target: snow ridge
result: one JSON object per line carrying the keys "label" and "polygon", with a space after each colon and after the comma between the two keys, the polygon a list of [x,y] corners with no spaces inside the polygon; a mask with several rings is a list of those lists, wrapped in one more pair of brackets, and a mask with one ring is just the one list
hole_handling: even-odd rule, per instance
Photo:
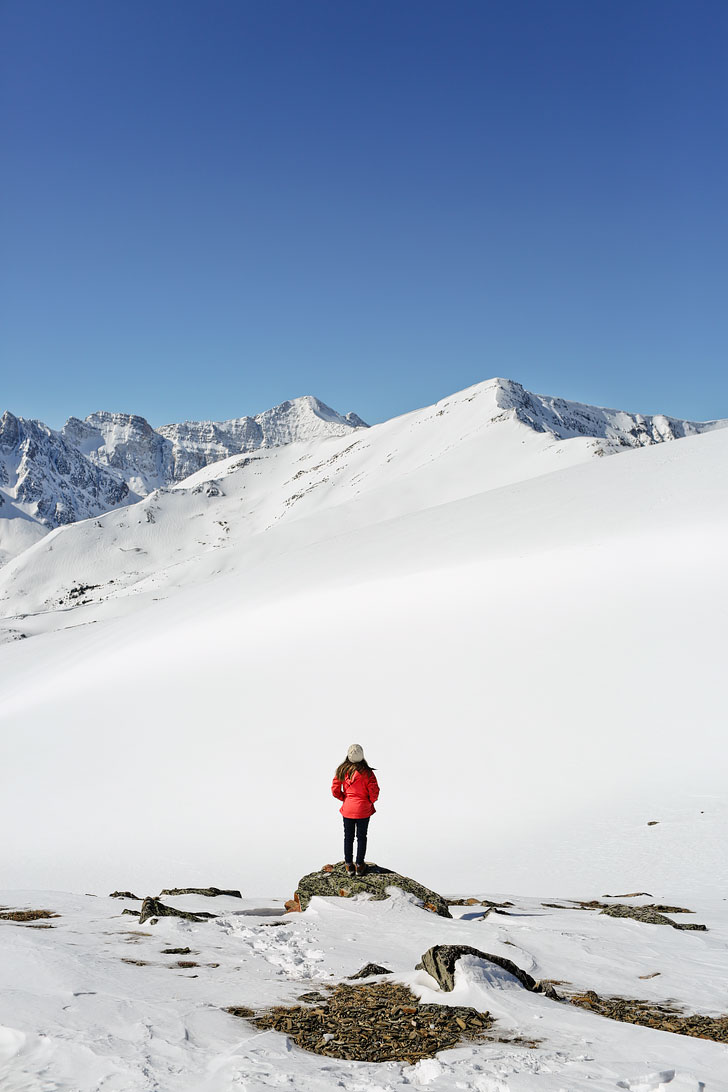
{"label": "snow ridge", "polygon": [[[255,417],[245,417],[223,422],[189,422],[167,425],[155,430],[142,416],[104,411],[92,413],[83,420],[71,416],[59,432],[39,421],[22,419],[6,411],[0,420],[0,510],[0,521],[21,515],[47,530],[104,513],[180,481],[209,464],[234,455],[297,441],[343,435],[366,425],[355,413],[343,416],[314,397],[305,397],[286,402]],[[0,562],[15,553],[6,526],[0,529]],[[26,536],[22,540],[23,548],[30,543]]]}
{"label": "snow ridge", "polygon": [[496,385],[496,403],[503,411],[537,432],[550,432],[555,438],[564,439],[585,436],[607,440],[613,449],[645,446],[694,435],[724,427],[728,424],[725,420],[694,422],[661,415],[648,416],[568,401],[562,398],[533,394],[527,391],[517,382],[500,378],[493,381]]}

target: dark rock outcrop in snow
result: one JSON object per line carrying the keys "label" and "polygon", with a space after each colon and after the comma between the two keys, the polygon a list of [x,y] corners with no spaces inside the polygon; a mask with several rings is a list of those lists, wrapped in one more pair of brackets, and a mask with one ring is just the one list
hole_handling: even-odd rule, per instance
{"label": "dark rock outcrop in snow", "polygon": [[357,980],[375,976],[392,974],[392,971],[379,965],[372,963],[366,963],[357,973],[347,976],[351,980]]}
{"label": "dark rock outcrop in snow", "polygon": [[296,893],[296,900],[302,910],[306,909],[313,896],[330,896],[351,897],[358,894],[366,894],[376,900],[389,898],[387,888],[394,887],[413,895],[423,903],[425,909],[446,918],[451,917],[447,902],[441,895],[410,878],[377,865],[368,865],[365,876],[348,875],[343,861],[333,866],[326,866],[329,871],[321,870],[307,874],[299,882]]}
{"label": "dark rock outcrop in snow", "polygon": [[423,969],[437,981],[441,989],[446,992],[452,991],[455,983],[454,977],[456,962],[463,956],[470,955],[491,963],[505,970],[521,983],[523,987],[531,992],[543,993],[553,999],[559,999],[550,984],[538,982],[507,958],[487,953],[470,946],[462,945],[436,945],[426,951],[416,969]]}
{"label": "dark rock outcrop in snow", "polygon": [[186,888],[164,889],[160,892],[160,897],[164,895],[177,896],[187,894],[195,894],[207,897],[229,896],[231,897],[242,898],[241,892],[236,889],[220,889],[216,887],[201,888],[191,887]]}
{"label": "dark rock outcrop in snow", "polygon": [[217,916],[208,912],[199,912],[193,913],[176,909],[160,902],[159,900],[152,897],[146,897],[143,901],[139,916],[139,924],[142,924],[149,919],[153,917],[172,916],[197,922],[200,922]]}
{"label": "dark rock outcrop in snow", "polygon": [[617,918],[630,918],[640,922],[658,925],[667,925],[679,930],[702,931],[707,931],[707,927],[703,924],[691,923],[678,923],[665,916],[649,906],[631,906],[619,904],[613,904],[601,910],[601,914]]}

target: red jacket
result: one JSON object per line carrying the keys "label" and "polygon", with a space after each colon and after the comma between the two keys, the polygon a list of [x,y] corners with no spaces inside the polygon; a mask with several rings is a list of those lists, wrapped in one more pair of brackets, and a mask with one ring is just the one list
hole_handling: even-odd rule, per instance
{"label": "red jacket", "polygon": [[379,797],[379,788],[375,774],[355,771],[352,776],[347,776],[343,782],[339,781],[335,776],[332,782],[332,795],[343,802],[340,812],[346,818],[358,819],[370,817],[375,812],[374,803]]}

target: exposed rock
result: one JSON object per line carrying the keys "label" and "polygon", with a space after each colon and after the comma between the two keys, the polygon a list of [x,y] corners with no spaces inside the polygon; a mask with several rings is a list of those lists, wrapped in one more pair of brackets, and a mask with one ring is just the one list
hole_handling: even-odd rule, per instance
{"label": "exposed rock", "polygon": [[652,897],[650,893],[644,892],[635,892],[619,895],[604,895],[603,898],[625,898],[648,897]]}
{"label": "exposed rock", "polygon": [[511,901],[497,902],[487,899],[480,900],[474,897],[467,898],[449,899],[447,901],[449,906],[472,906],[479,905],[486,906],[492,909],[512,907],[514,905]]}
{"label": "exposed rock", "polygon": [[188,947],[179,947],[177,948],[168,948],[162,950],[162,954],[175,955],[186,955],[191,954],[191,949]]}
{"label": "exposed rock", "polygon": [[659,825],[659,821],[656,821],[652,820],[654,821],[649,821],[647,822],[647,826],[650,826]]}
{"label": "exposed rock", "polygon": [[190,887],[188,888],[164,889],[160,892],[160,897],[165,895],[176,896],[187,894],[195,894],[207,897],[229,896],[230,897],[242,898],[241,892],[236,889],[220,889],[216,887],[200,888]]}
{"label": "exposed rock", "polygon": [[113,898],[117,898],[128,899],[136,901],[142,901],[139,897],[128,891],[116,891],[111,893],[109,897]]}
{"label": "exposed rock", "polygon": [[531,992],[543,993],[553,999],[559,999],[550,983],[539,983],[528,974],[507,958],[487,953],[467,945],[436,945],[426,951],[416,969],[423,969],[435,979],[443,991],[450,992],[454,989],[455,964],[460,957],[470,955],[494,964],[505,970],[518,980],[524,988]]}
{"label": "exposed rock", "polygon": [[176,909],[160,902],[159,900],[152,897],[146,897],[143,901],[139,917],[139,925],[153,917],[173,916],[192,921],[199,922],[218,916],[207,912],[200,912],[192,913]]}
{"label": "exposed rock", "polygon": [[[319,871],[308,874],[300,880],[293,900],[305,911],[313,896],[328,896],[351,897],[361,893],[370,895],[375,901],[389,898],[387,888],[394,887],[411,894],[422,901],[424,908],[443,917],[451,918],[447,902],[441,895],[410,878],[377,865],[368,865],[365,876],[348,875],[343,861],[333,866],[332,871]],[[286,902],[286,909],[297,909],[296,905],[291,908]]]}
{"label": "exposed rock", "polygon": [[0,419],[0,462],[7,491],[14,504],[28,516],[49,529],[102,513],[135,499],[130,493],[128,484],[106,469],[95,465],[60,434],[38,421],[18,418],[6,411]]}
{"label": "exposed rock", "polygon": [[[665,916],[650,906],[630,906],[622,904],[612,904],[601,910],[601,914],[617,918],[630,918],[640,922],[658,925],[667,925],[679,930],[702,931],[707,931],[707,927],[703,924],[691,923],[678,923]],[[686,912],[684,911],[671,911],[675,912]]]}
{"label": "exposed rock", "polygon": [[354,974],[347,976],[349,980],[356,980],[381,975],[388,975],[393,973],[392,971],[379,965],[372,963],[366,963],[359,971]]}

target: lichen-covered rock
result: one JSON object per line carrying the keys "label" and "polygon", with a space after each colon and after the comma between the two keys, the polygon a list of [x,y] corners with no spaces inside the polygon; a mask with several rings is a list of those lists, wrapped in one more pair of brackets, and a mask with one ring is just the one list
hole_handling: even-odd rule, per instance
{"label": "lichen-covered rock", "polygon": [[164,895],[177,896],[187,894],[196,894],[201,896],[210,897],[227,896],[231,897],[242,898],[241,892],[236,889],[220,889],[216,887],[201,888],[193,887],[186,888],[164,889],[160,892],[160,897]]}
{"label": "lichen-covered rock", "polygon": [[111,893],[109,897],[114,898],[119,898],[132,900],[137,901],[142,901],[139,897],[128,891],[116,891]]}
{"label": "lichen-covered rock", "polygon": [[678,923],[660,913],[650,906],[631,906],[623,904],[614,904],[601,910],[601,914],[617,918],[630,918],[640,922],[658,925],[667,925],[679,930],[706,931],[707,927],[703,924],[691,923]]}
{"label": "lichen-covered rock", "polygon": [[471,955],[493,964],[505,970],[518,980],[524,988],[531,992],[542,993],[556,1001],[558,997],[550,984],[538,982],[507,958],[487,953],[467,945],[436,945],[426,951],[416,969],[423,969],[435,979],[443,991],[450,992],[454,987],[455,964],[461,956]]}
{"label": "lichen-covered rock", "polygon": [[394,972],[382,966],[370,962],[364,965],[359,971],[354,974],[347,976],[350,980],[357,980],[380,975],[388,975]]}
{"label": "lichen-covered rock", "polygon": [[304,911],[313,896],[328,896],[351,897],[358,894],[366,894],[375,900],[382,900],[389,897],[387,889],[393,886],[422,900],[424,908],[442,917],[451,918],[447,902],[441,895],[410,878],[378,865],[368,865],[365,876],[348,875],[343,862],[339,862],[329,871],[321,870],[305,875],[299,882],[294,899]]}
{"label": "lichen-covered rock", "polygon": [[159,900],[151,897],[146,897],[143,901],[139,916],[139,924],[142,924],[149,919],[154,917],[158,918],[164,916],[173,916],[196,922],[201,922],[217,916],[208,912],[200,912],[192,913],[176,909],[160,902]]}

